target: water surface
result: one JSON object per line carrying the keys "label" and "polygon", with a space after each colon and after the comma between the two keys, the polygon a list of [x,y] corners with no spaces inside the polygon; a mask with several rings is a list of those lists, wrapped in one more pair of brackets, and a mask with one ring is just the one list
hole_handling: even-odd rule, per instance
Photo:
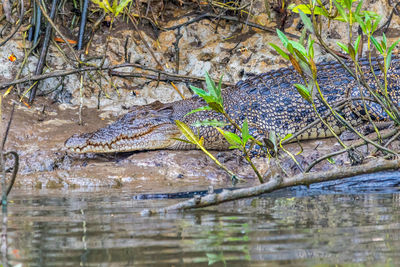
{"label": "water surface", "polygon": [[9,244],[8,257],[12,265],[20,263],[24,266],[180,266],[184,265],[243,266],[310,266],[321,263],[332,264],[352,264],[398,266],[400,262],[400,176],[398,172],[361,177],[345,181],[327,183],[309,188],[299,187],[283,190],[273,194],[233,202],[202,210],[146,217],[139,214],[142,209],[164,207],[182,200],[139,200],[132,198],[136,193],[127,189],[67,190],[14,191],[10,197],[8,239]]}

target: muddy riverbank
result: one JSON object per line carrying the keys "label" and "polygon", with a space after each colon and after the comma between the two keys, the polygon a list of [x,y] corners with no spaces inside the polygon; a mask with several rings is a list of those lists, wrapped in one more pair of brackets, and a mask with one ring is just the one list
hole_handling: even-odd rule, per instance
{"label": "muddy riverbank", "polygon": [[[144,189],[151,189],[156,184],[163,188],[172,188],[189,186],[193,184],[206,187],[210,184],[225,186],[229,186],[230,180],[227,174],[216,166],[211,160],[200,151],[195,150],[185,151],[162,150],[131,153],[103,154],[79,154],[68,152],[64,147],[64,141],[74,133],[90,132],[111,122],[116,118],[102,118],[100,110],[84,107],[83,114],[85,121],[84,125],[78,125],[78,108],[52,103],[45,99],[40,99],[30,108],[10,98],[3,105],[3,117],[8,119],[11,109],[11,104],[16,102],[14,116],[6,146],[6,150],[15,150],[20,155],[20,169],[16,186],[21,187],[46,188],[67,188],[101,186],[107,186],[116,187],[127,186]],[[290,151],[295,154],[303,149],[302,154],[296,157],[302,163],[309,163],[324,154],[341,149],[332,138],[305,142],[302,143],[302,148],[297,144],[288,145]],[[250,184],[258,183],[249,165],[241,159],[233,151],[213,151],[217,158]],[[295,173],[299,171],[291,159],[282,160],[282,166],[290,173]],[[263,174],[269,168],[269,160],[265,158],[254,159]],[[324,161],[316,169],[321,170],[335,167]],[[336,159],[337,166],[347,162],[346,155]]]}
{"label": "muddy riverbank", "polygon": [[[157,31],[145,18],[136,31],[131,22],[116,18],[112,30],[105,22],[98,28],[84,58],[90,64],[99,64],[103,58],[105,65],[115,65],[125,61],[124,57],[130,55],[130,63],[139,64],[145,68],[129,67],[118,70],[138,76],[121,78],[106,72],[82,72],[82,92],[79,74],[47,79],[39,82],[38,95],[33,105],[28,106],[19,101],[24,92],[30,88],[31,82],[22,83],[3,100],[3,118],[8,118],[12,103],[16,103],[15,114],[6,148],[18,152],[21,162],[16,186],[39,188],[65,188],[103,186],[119,187],[124,186],[151,189],[155,186],[162,188],[174,188],[195,184],[200,187],[215,184],[225,186],[230,184],[230,178],[200,151],[151,151],[128,154],[99,155],[89,154],[81,155],[67,152],[64,148],[64,143],[67,138],[76,133],[90,132],[111,122],[124,113],[132,106],[150,103],[156,100],[171,102],[182,98],[174,88],[174,84],[184,97],[191,97],[192,93],[187,85],[194,84],[200,87],[202,83],[185,81],[172,83],[168,80],[144,79],[143,75],[155,74],[146,68],[161,68],[166,72],[201,78],[207,70],[216,80],[224,73],[224,81],[233,84],[241,79],[287,65],[269,46],[270,42],[279,44],[279,40],[275,34],[234,21],[214,19],[204,19],[187,25],[179,31],[165,29],[191,21],[194,16],[192,12],[196,1],[183,5],[175,1],[168,1],[163,8],[163,16],[157,18],[161,26]],[[22,29],[0,49],[0,85],[15,79],[30,43],[25,41]],[[298,157],[298,162],[309,163],[324,154],[339,150],[340,146],[332,139],[312,141],[289,145],[288,149],[294,153],[303,151]],[[49,48],[46,73],[74,68],[67,58],[74,58],[65,43],[60,43],[61,50],[54,45]],[[231,152],[214,152],[218,159],[241,177],[246,178],[249,184],[258,183],[248,165]],[[252,1],[249,20],[264,27],[275,29],[279,20],[278,12],[272,12],[270,19],[264,6],[264,1]],[[346,28],[333,21],[323,36],[332,45],[346,38]],[[393,8],[389,3],[382,4],[378,1],[368,1],[365,5],[383,15],[382,24],[389,17]],[[299,16],[290,13],[284,26],[286,32],[299,36],[300,32],[296,27],[299,23]],[[30,54],[23,69],[21,77],[27,77],[34,73],[38,57]],[[399,37],[399,17],[394,14],[387,32],[388,39],[393,40]],[[71,7],[66,4],[64,12],[54,21],[67,32]],[[292,159],[282,161],[282,166],[290,173],[299,172]],[[255,159],[262,173],[269,169],[269,159]],[[319,61],[330,60],[329,56],[316,47],[316,57]],[[324,170],[335,166],[325,161],[317,166],[315,170]],[[337,167],[348,163],[347,155],[335,159]],[[82,113],[83,125],[78,125],[80,104],[83,108]],[[76,36],[78,30],[77,26],[69,28],[71,36]],[[95,20],[98,16],[94,12],[88,20]],[[13,55],[17,58],[11,62],[9,55]]]}

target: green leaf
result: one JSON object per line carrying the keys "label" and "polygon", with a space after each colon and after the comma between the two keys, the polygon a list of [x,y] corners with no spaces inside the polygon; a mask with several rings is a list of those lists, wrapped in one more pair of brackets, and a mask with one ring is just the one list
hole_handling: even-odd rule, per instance
{"label": "green leaf", "polygon": [[361,9],[363,4],[363,0],[361,0],[358,4],[356,8],[355,13],[356,15],[360,14]]}
{"label": "green leaf", "polygon": [[371,34],[375,32],[379,25],[380,21],[382,18],[382,16],[378,16],[376,19],[376,20],[373,25],[371,30]]}
{"label": "green leaf", "polygon": [[211,107],[207,106],[202,106],[204,107],[200,107],[191,111],[185,115],[183,116],[185,117],[193,113],[195,113],[201,111],[208,111],[212,110]]}
{"label": "green leaf", "polygon": [[301,5],[298,5],[292,9],[293,12],[298,13],[300,12],[298,11],[301,11],[306,14],[311,14],[311,9],[309,5],[303,4],[299,4]]}
{"label": "green leaf", "polygon": [[346,19],[341,16],[338,16],[334,18],[334,20],[342,22],[347,22]]}
{"label": "green leaf", "polygon": [[361,38],[361,35],[359,35],[356,40],[355,43],[354,47],[356,54],[358,54],[359,46]]}
{"label": "green leaf", "polygon": [[290,45],[291,43],[293,47],[297,50],[305,57],[307,57],[307,52],[303,45],[295,41],[289,41]]}
{"label": "green leaf", "polygon": [[307,53],[306,55],[304,55],[299,51],[296,49],[294,51],[297,56],[300,60],[299,64],[301,62],[306,63],[306,65],[308,65],[308,61],[306,57],[307,57]]}
{"label": "green leaf", "polygon": [[275,151],[275,147],[276,147],[273,142],[269,139],[266,139],[265,137],[264,142],[265,147],[266,147],[271,150]]}
{"label": "green leaf", "polygon": [[340,3],[341,1],[344,5],[346,9],[347,8],[349,10],[351,10],[352,4],[354,0],[341,0]]}
{"label": "green leaf", "polygon": [[293,55],[295,54],[295,52],[293,46],[289,41],[287,44],[287,47],[286,47],[289,52]]}
{"label": "green leaf", "polygon": [[92,0],[92,2],[96,4],[101,8],[107,13],[113,13],[114,10],[112,8],[108,1],[109,0]]}
{"label": "green leaf", "polygon": [[219,121],[215,119],[210,120],[206,119],[207,120],[197,121],[191,124],[191,126],[196,127],[206,126],[219,127],[223,127],[230,124],[225,122]]}
{"label": "green leaf", "polygon": [[307,29],[308,30],[312,33],[314,32],[312,23],[309,17],[301,10],[299,10],[300,17],[302,21],[304,24],[304,25]]}
{"label": "green leaf", "polygon": [[355,61],[355,58],[356,54],[355,50],[351,44],[349,42],[348,47],[349,54],[352,60]]}
{"label": "green leaf", "polygon": [[215,128],[225,137],[225,139],[233,146],[237,146],[242,147],[242,141],[240,137],[234,133],[228,131],[224,131],[224,130],[218,127]]}
{"label": "green leaf", "polygon": [[367,29],[367,25],[361,17],[362,16],[356,15],[355,14],[355,18],[358,23],[359,24],[361,28],[363,33],[367,35],[368,35]]}
{"label": "green leaf", "polygon": [[272,43],[269,43],[269,45],[277,51],[281,56],[287,60],[289,60],[289,57],[287,53],[285,52],[280,48],[276,45]]}
{"label": "green leaf", "polygon": [[345,51],[348,55],[349,51],[348,53],[348,47],[342,43],[340,42],[336,42],[338,46],[340,46],[344,52]]}
{"label": "green leaf", "polygon": [[281,41],[284,46],[284,47],[288,48],[289,41],[285,34],[281,31],[279,29],[275,30],[277,31],[277,34]]}
{"label": "green leaf", "polygon": [[[298,13],[299,13],[299,11],[303,12],[305,14],[309,15],[311,14],[311,10],[310,5],[300,4],[292,9],[293,12]],[[329,17],[329,15],[327,11],[323,8],[314,5],[314,15],[321,15],[327,17]]]}
{"label": "green leaf", "polygon": [[175,122],[177,126],[187,139],[190,143],[195,144],[199,146],[201,145],[200,142],[199,137],[193,133],[189,126],[182,122],[178,120],[175,120]]}
{"label": "green leaf", "polygon": [[387,52],[388,55],[392,53],[393,50],[400,41],[400,40],[399,38],[396,42],[391,45]]}
{"label": "green leaf", "polygon": [[381,43],[383,50],[386,50],[387,46],[387,41],[385,33],[383,33],[382,36],[383,37]]}
{"label": "green leaf", "polygon": [[[218,98],[218,90],[216,93],[215,88],[208,89],[212,92],[207,92],[199,88],[192,86],[189,87],[197,94],[204,99],[211,108],[212,109],[220,113],[224,112],[223,111],[222,98],[220,95]],[[213,81],[210,79],[208,79],[208,84],[213,84]],[[206,79],[207,80],[207,76]]]}
{"label": "green leaf", "polygon": [[[341,17],[342,20],[343,18],[344,22],[348,22],[348,18],[347,14],[341,5],[336,1],[334,1],[334,3]],[[338,19],[337,16],[335,19],[339,20]]]}
{"label": "green leaf", "polygon": [[294,84],[294,86],[295,86],[297,90],[304,99],[310,103],[312,102],[311,94],[307,87],[303,86],[305,85],[299,84]]}
{"label": "green leaf", "polygon": [[314,40],[310,38],[312,37],[310,36],[309,35],[308,44],[308,54],[309,58],[312,58],[310,59],[314,58],[314,47],[313,49]]}
{"label": "green leaf", "polygon": [[392,57],[392,54],[388,54],[386,60],[385,68],[387,72],[388,70],[389,69]]}
{"label": "green leaf", "polygon": [[384,52],[381,46],[378,42],[375,37],[371,36],[371,40],[375,47],[382,56],[384,53]]}
{"label": "green leaf", "polygon": [[[128,4],[132,2],[132,0],[121,0],[121,1],[115,9],[115,16],[119,16],[118,15]],[[113,1],[117,2],[116,0]]]}
{"label": "green leaf", "polygon": [[205,79],[207,87],[207,89],[210,94],[211,95],[217,98],[218,98],[217,95],[216,87],[214,82],[209,75],[207,71],[205,74]]}
{"label": "green leaf", "polygon": [[112,11],[115,16],[116,7],[117,9],[118,0],[114,0],[112,6]]}
{"label": "green leaf", "polygon": [[222,86],[222,82],[223,76],[222,74],[219,80],[218,85],[216,89],[217,97],[218,97],[219,103],[221,103],[222,106],[223,104],[223,100],[221,90]]}
{"label": "green leaf", "polygon": [[190,87],[194,93],[201,97],[209,95],[209,93],[202,89],[194,86],[190,85]]}
{"label": "green leaf", "polygon": [[315,6],[314,10],[314,14],[317,15],[321,15],[327,17],[331,16],[330,15],[324,7]]}
{"label": "green leaf", "polygon": [[242,134],[243,144],[246,144],[251,137],[249,133],[248,124],[247,118],[246,118],[243,123],[242,128]]}
{"label": "green leaf", "polygon": [[267,140],[264,140],[266,145],[267,145],[267,146],[272,144],[272,147],[273,150],[276,154],[278,150],[278,148],[277,139],[275,131],[270,131],[269,133],[268,140],[271,144],[268,144]]}
{"label": "green leaf", "polygon": [[213,110],[219,113],[224,113],[224,109],[221,103],[217,102],[208,102],[208,104],[211,108]]}

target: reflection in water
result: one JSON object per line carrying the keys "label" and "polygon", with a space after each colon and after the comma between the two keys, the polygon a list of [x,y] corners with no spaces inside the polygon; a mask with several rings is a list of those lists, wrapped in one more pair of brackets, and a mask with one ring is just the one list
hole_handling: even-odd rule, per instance
{"label": "reflection in water", "polygon": [[385,191],[359,194],[317,194],[318,186],[308,191],[313,193],[307,196],[302,188],[281,191],[271,196],[242,200],[205,210],[148,217],[139,216],[139,212],[144,208],[158,208],[174,203],[178,200],[133,200],[131,191],[105,189],[95,192],[77,192],[61,193],[52,191],[28,192],[16,192],[9,198],[14,201],[9,206],[9,246],[8,257],[12,265],[21,263],[25,266],[87,266],[110,265],[117,266],[160,265],[175,266],[192,264],[204,265],[209,264],[237,266],[256,265],[264,266],[267,262],[271,265],[306,266],[321,262],[328,263],[365,263],[369,265],[379,263],[396,266],[400,261],[400,196],[392,186],[389,193]]}

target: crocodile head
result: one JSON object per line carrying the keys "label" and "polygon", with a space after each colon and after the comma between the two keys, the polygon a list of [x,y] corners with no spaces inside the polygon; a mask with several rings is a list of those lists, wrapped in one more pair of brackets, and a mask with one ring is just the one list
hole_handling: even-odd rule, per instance
{"label": "crocodile head", "polygon": [[92,133],[76,134],[71,137],[65,142],[65,146],[71,151],[79,153],[96,153],[125,152],[143,150],[166,149],[182,148],[185,143],[176,140],[173,138],[182,138],[182,135],[175,123],[175,120],[182,120],[184,116],[193,108],[193,105],[186,105],[180,101],[170,104],[165,104],[158,101],[151,104],[143,106],[135,106],[125,115],[115,122]]}

